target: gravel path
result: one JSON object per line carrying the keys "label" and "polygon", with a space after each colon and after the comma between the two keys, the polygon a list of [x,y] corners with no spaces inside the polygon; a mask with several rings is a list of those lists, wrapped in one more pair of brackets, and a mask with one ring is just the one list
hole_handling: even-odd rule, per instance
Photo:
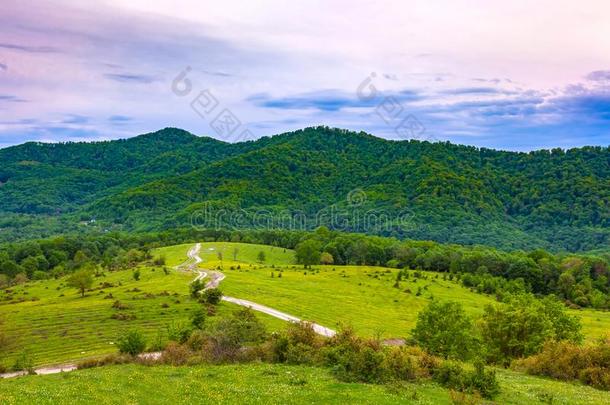
{"label": "gravel path", "polygon": [[[299,318],[277,310],[251,301],[227,296],[223,296],[221,300],[228,302],[255,310],[269,315],[285,321],[297,323],[303,321]],[[183,266],[188,266],[188,269],[198,274],[194,281],[202,279],[209,274],[198,269],[197,265],[203,261],[199,256],[201,246],[198,242],[194,247],[189,250],[187,254],[189,259]],[[224,273],[210,271],[210,281],[207,282],[205,289],[214,288],[218,288],[221,281],[225,279]],[[323,336],[331,337],[337,333],[331,329],[315,323],[311,323],[315,332]]]}

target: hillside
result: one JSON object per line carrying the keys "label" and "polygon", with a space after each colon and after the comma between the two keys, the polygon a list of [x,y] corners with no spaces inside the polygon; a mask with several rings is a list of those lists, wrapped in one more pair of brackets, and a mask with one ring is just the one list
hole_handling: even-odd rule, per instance
{"label": "hillside", "polygon": [[[212,207],[213,223],[195,224],[229,227],[258,227],[256,213],[265,212],[265,224],[275,213],[290,217],[296,213],[306,218],[299,226],[313,227],[321,225],[353,231],[466,244],[485,244],[507,249],[534,248],[580,251],[607,247],[610,241],[610,148],[596,147],[523,153],[508,152],[450,144],[412,141],[388,141],[365,134],[319,127],[238,144],[229,144],[174,129],[168,129],[126,140],[97,143],[43,144],[30,143],[0,150],[0,201],[3,219],[0,223],[4,240],[66,232],[86,232],[106,229],[151,230],[191,226],[193,216]],[[390,220],[374,226],[353,219],[354,207],[361,213],[372,212]],[[342,212],[339,219],[315,214],[332,206]],[[356,208],[347,199],[355,189],[360,197]],[[279,221],[278,227],[294,227],[294,222]],[[97,221],[86,226],[79,222],[92,220]],[[396,223],[395,218],[407,218],[406,222]],[[221,209],[229,214],[218,216]]]}

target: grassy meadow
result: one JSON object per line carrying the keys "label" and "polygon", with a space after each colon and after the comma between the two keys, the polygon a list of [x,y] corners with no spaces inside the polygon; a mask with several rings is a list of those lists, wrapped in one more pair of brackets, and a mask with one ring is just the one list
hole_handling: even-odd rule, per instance
{"label": "grassy meadow", "polygon": [[[141,404],[173,403],[178,404],[204,403],[287,404],[315,403],[336,404],[352,403],[369,404],[452,404],[450,391],[430,382],[406,383],[391,385],[378,385],[340,382],[326,369],[313,367],[260,364],[241,365],[202,365],[183,367],[126,365],[105,367],[44,376],[29,376],[8,380],[0,380],[0,403],[7,404],[35,403],[56,405],[93,403],[104,404],[134,403]],[[610,393],[579,385],[538,378],[504,370],[498,370],[498,378],[502,388],[501,394],[491,403],[504,404],[547,404],[586,405],[607,404],[610,400]]]}
{"label": "grassy meadow", "polygon": [[[66,285],[65,279],[34,281],[0,291],[0,320],[10,342],[9,349],[0,356],[0,364],[9,368],[22,353],[27,353],[35,365],[55,364],[115,352],[114,343],[120,333],[131,328],[139,328],[152,343],[173,322],[187,322],[199,304],[189,296],[188,286],[194,275],[174,269],[187,259],[186,253],[194,244],[185,244],[157,249],[153,253],[154,257],[164,256],[169,270],[167,275],[160,266],[144,265],[139,268],[141,278],[136,282],[132,270],[109,272],[95,279],[94,287],[82,299],[76,290]],[[397,270],[365,266],[319,266],[306,270],[294,264],[294,251],[270,246],[212,242],[201,244],[202,269],[215,269],[221,266],[217,253],[222,251],[222,267],[226,277],[220,287],[226,295],[250,300],[332,328],[345,324],[353,326],[358,334],[388,338],[407,337],[416,320],[417,314],[431,299],[460,301],[471,315],[480,315],[485,304],[493,302],[493,298],[472,292],[454,281],[444,280],[442,274],[423,272],[425,279],[411,276],[394,288]],[[586,337],[591,341],[610,331],[610,313],[591,310],[574,311],[581,317]],[[258,313],[270,331],[284,327],[284,321]],[[231,303],[221,303],[218,308],[219,316],[239,308]],[[127,307],[121,311],[112,307],[117,300]],[[265,262],[258,262],[258,254],[265,251]]]}

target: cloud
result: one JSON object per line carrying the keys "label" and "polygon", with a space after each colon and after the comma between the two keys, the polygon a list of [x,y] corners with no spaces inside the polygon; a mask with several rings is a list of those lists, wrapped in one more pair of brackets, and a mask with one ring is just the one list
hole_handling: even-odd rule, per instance
{"label": "cloud", "polygon": [[439,92],[440,94],[451,95],[462,95],[485,94],[491,94],[495,95],[502,94],[515,94],[515,92],[507,90],[490,87],[467,87],[465,88],[459,88],[444,90]]}
{"label": "cloud", "polygon": [[66,124],[84,124],[89,122],[90,118],[90,117],[79,115],[74,114],[70,114],[68,117],[61,121],[61,123]]}
{"label": "cloud", "polygon": [[5,102],[13,102],[15,103],[28,102],[28,100],[26,100],[17,96],[11,95],[4,95],[0,94],[0,102],[4,101]]}
{"label": "cloud", "polygon": [[114,81],[126,83],[133,83],[148,84],[158,80],[153,77],[145,75],[135,74],[123,74],[107,73],[103,76]]}
{"label": "cloud", "polygon": [[55,53],[60,51],[54,47],[44,46],[31,46],[14,44],[6,43],[0,43],[0,48],[25,52],[30,53]]}
{"label": "cloud", "polygon": [[6,71],[8,70],[8,66],[6,64],[2,63],[0,63],[0,70]]}
{"label": "cloud", "polygon": [[602,82],[606,81],[610,82],[610,70],[597,70],[599,71],[594,71],[589,73],[586,77],[587,80],[594,81],[602,81]]}
{"label": "cloud", "polygon": [[212,71],[202,70],[202,72],[206,74],[211,76],[224,77],[234,77],[235,75],[226,72],[220,71]]}
{"label": "cloud", "polygon": [[[352,94],[341,91],[329,89],[290,96],[280,97],[273,97],[265,93],[253,95],[247,98],[248,101],[259,107],[275,109],[296,110],[305,110],[312,109],[327,112],[338,111],[349,108],[368,108],[375,107],[380,100],[359,98],[355,92]],[[403,90],[403,91],[384,94],[386,97],[390,96],[395,98],[399,102],[408,102],[420,99],[417,92],[410,90]]]}
{"label": "cloud", "polygon": [[122,115],[113,115],[108,118],[108,121],[114,124],[123,124],[129,122],[133,120],[133,117],[126,116]]}

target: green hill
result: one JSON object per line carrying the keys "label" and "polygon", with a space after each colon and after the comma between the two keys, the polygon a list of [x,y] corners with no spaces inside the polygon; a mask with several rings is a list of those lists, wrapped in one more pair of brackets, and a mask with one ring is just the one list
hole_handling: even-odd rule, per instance
{"label": "green hill", "polygon": [[344,230],[465,244],[485,244],[508,249],[541,247],[553,250],[590,250],[607,247],[610,241],[610,148],[598,147],[516,153],[444,143],[409,141],[388,141],[362,133],[318,127],[243,143],[229,144],[174,129],[168,129],[126,140],[97,143],[42,144],[32,143],[0,150],[0,201],[2,238],[6,240],[66,232],[85,232],[108,229],[137,230],[159,230],[191,225],[193,215],[204,208],[229,211],[215,226],[257,227],[256,213],[264,212],[271,217],[297,213],[306,219],[298,226],[336,225],[328,221],[320,223],[318,213],[331,207],[350,209],[347,199],[355,189],[362,195],[357,210],[385,215],[389,218],[408,217],[408,225],[368,226],[349,217],[338,225]]}

